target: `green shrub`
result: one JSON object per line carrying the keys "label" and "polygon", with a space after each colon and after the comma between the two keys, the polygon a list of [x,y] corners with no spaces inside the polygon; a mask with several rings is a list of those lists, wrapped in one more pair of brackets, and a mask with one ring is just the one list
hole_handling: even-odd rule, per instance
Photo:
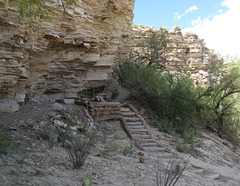
{"label": "green shrub", "polygon": [[12,141],[11,137],[5,135],[1,135],[0,138],[0,155],[3,154],[7,155],[6,154],[8,153],[10,146],[12,142]]}
{"label": "green shrub", "polygon": [[85,132],[84,135],[82,135],[70,136],[66,135],[63,143],[63,146],[66,150],[68,154],[70,159],[74,166],[74,168],[80,168],[84,163],[87,157],[91,151],[96,141],[96,131],[87,131],[89,132]]}
{"label": "green shrub", "polygon": [[176,148],[178,152],[187,153],[191,153],[193,148],[190,144],[187,144],[183,142],[177,142],[176,144]]}
{"label": "green shrub", "polygon": [[121,146],[115,143],[107,143],[105,146],[103,151],[102,152],[103,155],[112,155],[118,151]]}
{"label": "green shrub", "polygon": [[84,179],[82,185],[83,186],[92,186],[93,182],[92,184],[92,178],[90,177],[88,177]]}
{"label": "green shrub", "polygon": [[239,139],[237,133],[239,129],[239,116],[240,110],[238,97],[240,96],[240,69],[239,60],[228,64],[224,64],[223,61],[216,61],[212,67],[210,73],[209,77],[209,81],[210,85],[206,91],[206,97],[205,95],[206,104],[209,108],[209,112],[207,114],[207,125],[209,125],[216,128],[217,134],[221,137],[229,139],[231,142],[238,143]]}
{"label": "green shrub", "polygon": [[200,97],[203,90],[199,87],[195,87],[192,80],[187,75],[181,74],[172,75],[166,72],[157,70],[156,68],[147,66],[147,65],[136,63],[132,63],[130,58],[127,62],[122,64],[117,71],[120,81],[125,87],[129,89],[132,99],[137,101],[150,111],[150,113],[156,121],[158,121],[158,125],[159,129],[165,132],[169,132],[174,131],[183,135],[183,131],[197,127],[194,125],[199,124],[198,119],[205,107]]}
{"label": "green shrub", "polygon": [[132,151],[133,145],[132,144],[129,146],[125,146],[123,150],[123,153],[125,156],[131,153]]}

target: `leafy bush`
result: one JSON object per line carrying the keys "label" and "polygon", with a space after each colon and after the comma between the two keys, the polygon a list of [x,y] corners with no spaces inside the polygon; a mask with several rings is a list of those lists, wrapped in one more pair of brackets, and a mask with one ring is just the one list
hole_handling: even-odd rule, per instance
{"label": "leafy bush", "polygon": [[216,61],[210,72],[210,77],[209,86],[205,93],[205,98],[206,104],[210,108],[207,117],[208,118],[207,125],[212,126],[217,128],[217,134],[221,137],[232,139],[231,142],[236,141],[237,137],[237,133],[239,126],[239,102],[237,98],[240,94],[240,68],[239,61],[228,64],[224,64],[223,61]]}
{"label": "leafy bush", "polygon": [[186,130],[193,128],[199,123],[198,119],[200,116],[201,112],[204,108],[204,105],[199,97],[202,92],[202,88],[195,87],[191,79],[187,75],[181,74],[172,75],[166,72],[157,70],[156,68],[141,64],[132,63],[130,58],[128,61],[122,64],[117,71],[118,76],[119,74],[119,79],[124,86],[130,90],[131,98],[139,102],[146,108],[151,111],[151,115],[155,118],[160,130],[167,132],[175,131],[181,134]]}
{"label": "leafy bush", "polygon": [[123,150],[123,153],[125,156],[131,153],[132,151],[133,145],[132,144],[129,146],[125,146]]}
{"label": "leafy bush", "polygon": [[92,186],[93,182],[92,183],[92,178],[90,177],[88,177],[84,179],[82,185],[83,186]]}
{"label": "leafy bush", "polygon": [[178,25],[174,25],[173,27],[173,31],[178,32],[176,31],[181,31],[181,27]]}
{"label": "leafy bush", "polygon": [[144,37],[137,43],[136,47],[139,49],[135,51],[135,52],[131,54],[134,60],[138,62],[139,63],[144,63],[148,65],[146,66],[154,66],[162,69],[166,68],[166,64],[165,66],[166,60],[162,54],[166,51],[167,45],[169,41],[167,37],[168,37],[168,30],[163,27],[160,29],[160,33],[155,32],[154,30],[150,28],[149,30],[144,33],[143,34]]}

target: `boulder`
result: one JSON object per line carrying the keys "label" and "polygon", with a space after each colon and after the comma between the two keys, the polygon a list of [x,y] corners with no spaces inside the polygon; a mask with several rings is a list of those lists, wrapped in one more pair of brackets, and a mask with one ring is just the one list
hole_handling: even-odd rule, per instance
{"label": "boulder", "polygon": [[11,99],[0,99],[0,112],[15,112],[19,110],[19,105],[15,100]]}

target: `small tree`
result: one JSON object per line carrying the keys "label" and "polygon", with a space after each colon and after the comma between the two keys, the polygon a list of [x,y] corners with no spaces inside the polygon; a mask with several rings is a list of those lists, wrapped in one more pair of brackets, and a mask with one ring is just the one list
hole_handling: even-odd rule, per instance
{"label": "small tree", "polygon": [[174,32],[181,31],[181,27],[177,25],[175,25],[174,24],[173,29]]}
{"label": "small tree", "polygon": [[144,37],[142,41],[141,41],[136,45],[140,48],[140,52],[136,51],[130,55],[137,60],[136,61],[147,64],[147,66],[151,66],[155,65],[159,68],[163,69],[166,68],[165,62],[166,63],[167,62],[163,55],[163,54],[166,50],[167,46],[167,44],[169,41],[167,37],[168,35],[168,30],[165,28],[163,27],[159,30],[161,31],[154,31],[153,29],[149,29],[148,31],[144,33],[143,37]]}
{"label": "small tree", "polygon": [[239,113],[238,109],[235,106],[237,102],[236,95],[240,93],[240,67],[239,62],[235,63],[235,62],[225,65],[224,66],[223,61],[217,61],[213,67],[210,74],[210,85],[206,93],[210,96],[211,100],[209,103],[214,115],[212,117],[208,122],[208,126],[215,123],[217,127],[217,134],[222,138],[224,128],[231,128],[238,125],[239,121],[238,117]]}

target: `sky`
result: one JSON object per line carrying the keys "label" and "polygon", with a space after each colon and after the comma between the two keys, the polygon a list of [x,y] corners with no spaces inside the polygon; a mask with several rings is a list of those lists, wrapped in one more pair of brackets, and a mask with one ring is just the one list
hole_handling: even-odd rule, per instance
{"label": "sky", "polygon": [[207,47],[224,56],[228,55],[232,57],[240,57],[240,0],[136,0],[135,4],[134,13],[134,18],[133,23],[140,25],[146,25],[153,26],[159,28],[163,26],[171,30],[174,25],[179,25],[183,32],[190,32],[198,34],[201,39],[204,39]]}

